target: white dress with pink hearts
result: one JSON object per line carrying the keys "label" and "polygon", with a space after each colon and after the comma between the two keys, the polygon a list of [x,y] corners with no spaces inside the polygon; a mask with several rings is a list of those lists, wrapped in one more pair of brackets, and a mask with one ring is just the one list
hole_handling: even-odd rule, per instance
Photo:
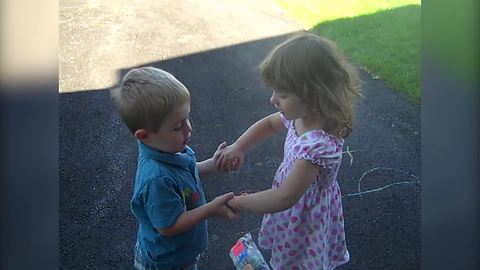
{"label": "white dress with pink hearts", "polygon": [[258,239],[259,244],[262,248],[271,249],[272,253],[270,263],[274,270],[279,269],[333,269],[339,265],[347,263],[349,259],[349,254],[346,247],[343,214],[340,188],[337,181],[337,174],[342,158],[343,140],[328,134],[322,130],[311,130],[298,137],[293,122],[285,119],[282,114],[282,120],[288,131],[284,148],[284,158],[276,173],[272,189],[277,189],[286,178],[296,159],[308,160],[320,167],[312,184],[296,204],[291,208],[281,212],[264,215]]}

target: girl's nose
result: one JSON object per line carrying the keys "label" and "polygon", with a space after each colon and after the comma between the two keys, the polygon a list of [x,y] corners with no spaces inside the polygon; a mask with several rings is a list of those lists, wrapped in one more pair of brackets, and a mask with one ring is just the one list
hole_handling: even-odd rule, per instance
{"label": "girl's nose", "polygon": [[270,96],[270,102],[272,105],[276,105],[277,104],[277,100],[275,94],[272,94],[271,98]]}

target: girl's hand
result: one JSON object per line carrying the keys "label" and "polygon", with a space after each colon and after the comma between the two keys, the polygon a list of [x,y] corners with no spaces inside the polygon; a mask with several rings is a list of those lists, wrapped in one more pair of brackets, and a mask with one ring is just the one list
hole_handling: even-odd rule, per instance
{"label": "girl's hand", "polygon": [[199,162],[197,162],[198,171],[200,175],[201,178],[205,177],[218,172],[216,165],[216,162],[227,145],[226,142],[222,142],[217,148],[215,152],[212,157],[206,160]]}
{"label": "girl's hand", "polygon": [[212,158],[215,164],[216,164],[216,163],[220,156],[224,148],[225,149],[227,147],[227,143],[225,142],[221,143],[217,148],[217,149],[213,155]]}
{"label": "girl's hand", "polygon": [[239,170],[239,169],[243,164],[244,160],[244,156],[245,154],[243,150],[234,143],[234,144],[224,148],[221,153],[219,158],[216,160],[215,165],[217,170],[220,171],[224,171],[229,172],[232,170]]}

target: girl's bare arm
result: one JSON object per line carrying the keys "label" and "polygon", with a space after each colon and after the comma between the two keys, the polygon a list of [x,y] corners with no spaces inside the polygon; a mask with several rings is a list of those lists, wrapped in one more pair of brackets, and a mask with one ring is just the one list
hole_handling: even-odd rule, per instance
{"label": "girl's bare arm", "polygon": [[311,184],[315,179],[317,173],[320,167],[306,160],[296,160],[292,169],[283,183],[278,189],[271,189],[256,193],[242,196],[237,196],[229,201],[228,205],[235,209],[242,211],[254,212],[259,214],[279,212],[290,208],[295,205]]}
{"label": "girl's bare arm", "polygon": [[232,163],[234,160],[238,160],[240,166],[243,162],[243,158],[245,153],[250,147],[263,140],[271,136],[275,133],[281,131],[284,127],[280,117],[280,113],[275,113],[265,117],[258,121],[247,129],[231,146],[227,147],[220,157],[216,163],[217,169],[224,171],[228,171],[232,168]]}
{"label": "girl's bare arm", "polygon": [[238,145],[241,149],[245,151],[253,145],[271,136],[275,133],[281,131],[284,126],[281,120],[281,117],[279,112],[272,114],[267,116],[258,121],[249,128],[238,138],[234,144]]}

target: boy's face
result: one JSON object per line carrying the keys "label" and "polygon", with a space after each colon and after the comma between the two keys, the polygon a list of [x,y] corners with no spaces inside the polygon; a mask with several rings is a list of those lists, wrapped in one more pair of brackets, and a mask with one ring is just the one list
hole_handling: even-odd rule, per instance
{"label": "boy's face", "polygon": [[175,153],[183,151],[186,147],[190,139],[192,128],[189,120],[190,106],[190,101],[188,101],[177,107],[168,115],[166,117],[160,129],[155,133],[147,131],[147,138],[143,139],[143,142],[154,148],[164,152]]}

